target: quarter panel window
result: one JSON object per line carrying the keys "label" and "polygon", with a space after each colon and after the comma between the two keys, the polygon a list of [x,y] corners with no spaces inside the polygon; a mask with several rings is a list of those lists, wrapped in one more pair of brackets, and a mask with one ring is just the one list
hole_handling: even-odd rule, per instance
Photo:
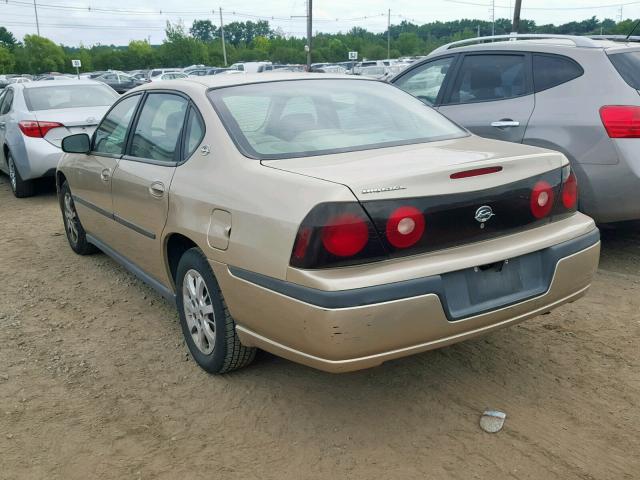
{"label": "quarter panel window", "polygon": [[581,76],[585,72],[574,60],[558,55],[541,55],[535,54],[533,57],[533,71],[534,89],[536,93],[562,84]]}
{"label": "quarter panel window", "polygon": [[471,103],[475,102],[507,99],[528,94],[527,87],[525,55],[466,55],[464,59],[452,89],[448,103]]}
{"label": "quarter panel window", "polygon": [[185,158],[189,158],[195,151],[198,146],[202,141],[205,132],[205,128],[201,118],[194,108],[191,108],[189,112],[189,116],[187,124],[186,141],[187,153]]}
{"label": "quarter panel window", "polygon": [[137,104],[140,98],[140,94],[124,99],[113,108],[102,121],[95,134],[93,151],[96,153],[103,153],[113,155],[120,155],[124,153],[127,131]]}
{"label": "quarter panel window", "polygon": [[454,57],[448,57],[435,60],[416,68],[410,72],[398,79],[395,85],[416,97],[431,104],[435,103],[450,67],[453,63]]}
{"label": "quarter panel window", "polygon": [[610,55],[609,58],[616,69],[626,82],[629,85],[633,88],[640,90],[640,51],[632,51],[613,55]]}
{"label": "quarter panel window", "polygon": [[188,104],[187,100],[178,95],[163,93],[153,93],[148,95],[142,109],[136,125],[132,141],[130,155],[135,157],[165,162],[174,162],[176,159],[175,155],[178,148],[178,142],[183,125]]}

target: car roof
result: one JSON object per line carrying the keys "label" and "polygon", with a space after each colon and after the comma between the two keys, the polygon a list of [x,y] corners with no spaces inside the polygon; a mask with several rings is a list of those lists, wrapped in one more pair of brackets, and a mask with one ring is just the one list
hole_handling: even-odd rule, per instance
{"label": "car roof", "polygon": [[[515,41],[504,39],[490,42],[469,44],[470,45],[446,45],[435,50],[428,56],[429,58],[461,52],[466,52],[496,50],[532,51],[543,52],[563,52],[568,53],[577,49],[599,51],[620,49],[621,50],[640,47],[640,44],[636,41],[616,41],[605,37],[599,38],[582,37],[586,45],[577,45],[575,42],[575,37],[567,36],[558,36],[558,37],[527,39],[519,39]],[[482,37],[476,40],[482,41]],[[588,47],[586,43],[590,44]]]}
{"label": "car roof", "polygon": [[246,74],[242,73],[231,75],[222,75],[195,77],[188,77],[183,79],[169,80],[158,83],[145,84],[135,90],[172,88],[182,85],[186,82],[190,84],[198,84],[207,88],[216,88],[234,86],[246,84],[264,83],[280,81],[320,79],[331,79],[372,81],[372,79],[348,75],[319,73],[281,72],[276,72],[266,75],[263,73],[256,73]]}

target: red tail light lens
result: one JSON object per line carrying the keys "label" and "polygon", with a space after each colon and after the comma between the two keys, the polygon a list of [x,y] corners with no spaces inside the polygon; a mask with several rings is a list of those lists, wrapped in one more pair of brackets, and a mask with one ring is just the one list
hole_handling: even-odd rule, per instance
{"label": "red tail light lens", "polygon": [[55,128],[64,127],[61,123],[56,122],[36,121],[20,121],[18,125],[23,134],[28,137],[37,138],[42,138],[51,130]]}
{"label": "red tail light lens", "polygon": [[577,179],[574,173],[570,172],[569,176],[565,180],[562,187],[562,193],[561,197],[563,206],[568,210],[575,209],[577,205],[578,195],[578,188]]}
{"label": "red tail light lens", "polygon": [[290,265],[297,268],[312,269],[351,265],[387,258],[387,254],[374,227],[365,211],[358,202],[326,202],[318,205],[311,210],[304,219],[299,227],[290,257]]}
{"label": "red tail light lens", "polygon": [[640,138],[640,107],[636,106],[603,106],[600,110],[601,119],[606,130],[610,138]]}
{"label": "red tail light lens", "polygon": [[386,226],[386,237],[390,244],[397,248],[407,248],[413,246],[422,238],[425,228],[425,220],[421,211],[414,207],[410,206],[402,206],[393,211],[388,220]]}
{"label": "red tail light lens", "polygon": [[538,181],[533,187],[530,199],[530,206],[531,212],[536,219],[541,219],[549,215],[553,207],[554,201],[554,193],[553,188],[547,181]]}
{"label": "red tail light lens", "polygon": [[345,213],[332,218],[322,229],[321,237],[323,245],[327,251],[336,256],[341,257],[350,257],[360,252],[365,246],[369,239],[369,229],[367,224],[361,216],[349,213]]}

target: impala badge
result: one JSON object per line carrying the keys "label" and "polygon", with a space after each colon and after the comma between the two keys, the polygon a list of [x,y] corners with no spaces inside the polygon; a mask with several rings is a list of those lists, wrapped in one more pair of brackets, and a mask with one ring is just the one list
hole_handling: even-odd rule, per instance
{"label": "impala badge", "polygon": [[372,188],[363,189],[361,192],[362,194],[381,193],[401,190],[405,190],[407,188],[406,187],[399,185],[395,185],[393,186],[388,186],[384,187]]}
{"label": "impala badge", "polygon": [[495,215],[491,207],[486,205],[479,207],[476,211],[475,216],[475,220],[480,223],[480,227],[483,228],[485,227],[485,223],[489,220]]}

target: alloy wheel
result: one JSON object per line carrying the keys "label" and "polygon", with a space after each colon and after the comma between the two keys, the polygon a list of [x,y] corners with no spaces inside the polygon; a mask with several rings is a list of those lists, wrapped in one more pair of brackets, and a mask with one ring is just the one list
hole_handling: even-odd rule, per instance
{"label": "alloy wheel", "polygon": [[204,279],[200,273],[193,269],[191,269],[184,275],[182,292],[183,296],[183,306],[187,324],[189,331],[196,346],[203,354],[208,355],[214,351],[216,335],[215,324],[215,315],[210,295]]}
{"label": "alloy wheel", "polygon": [[14,163],[13,158],[9,157],[8,160],[9,177],[10,177],[11,186],[14,192],[16,191],[17,187],[16,169]]}
{"label": "alloy wheel", "polygon": [[67,190],[64,196],[64,210],[65,226],[70,240],[75,246],[78,242],[79,236],[78,232],[77,216],[71,195]]}

